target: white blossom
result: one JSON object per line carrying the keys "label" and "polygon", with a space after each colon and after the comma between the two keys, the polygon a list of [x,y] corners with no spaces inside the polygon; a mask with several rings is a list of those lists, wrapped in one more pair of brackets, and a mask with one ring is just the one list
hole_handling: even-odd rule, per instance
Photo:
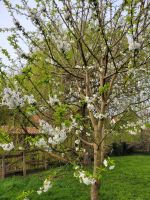
{"label": "white blossom", "polygon": [[89,111],[94,111],[95,109],[93,104],[89,103],[88,102],[87,107]]}
{"label": "white blossom", "polygon": [[9,109],[13,109],[19,107],[23,107],[25,104],[25,102],[29,102],[27,103],[32,104],[36,103],[36,100],[35,100],[33,95],[24,95],[24,97],[21,93],[21,92],[14,90],[13,90],[10,88],[6,88],[3,90],[2,99],[2,105],[5,105],[9,107]]}
{"label": "white blossom", "polygon": [[77,147],[74,149],[77,151],[79,151],[79,148]]}
{"label": "white blossom", "polygon": [[61,153],[61,156],[64,157],[66,155],[63,153]]}
{"label": "white blossom", "polygon": [[80,126],[80,131],[82,131],[83,130],[83,126]]}
{"label": "white blossom", "polygon": [[3,149],[5,151],[12,151],[10,150],[14,149],[14,145],[13,142],[9,142],[11,143],[0,144],[0,145]]}
{"label": "white blossom", "polygon": [[78,140],[75,140],[75,144],[79,144],[80,142],[79,138]]}
{"label": "white blossom", "polygon": [[110,169],[108,170],[113,170],[115,167],[115,165],[113,161],[108,157],[107,159],[104,159],[103,164],[105,167],[106,168]]}
{"label": "white blossom", "polygon": [[133,41],[129,43],[129,50],[139,50],[141,48],[141,44],[135,41]]}
{"label": "white blossom", "polygon": [[26,95],[24,97],[25,101],[26,99],[28,103],[31,104],[37,103],[36,102],[36,100],[35,100],[33,95],[28,95],[30,96]]}
{"label": "white blossom", "polygon": [[85,98],[85,102],[88,102],[89,101],[89,97],[87,95]]}
{"label": "white blossom", "polygon": [[136,135],[137,133],[135,131],[131,130],[129,132],[130,135]]}
{"label": "white blossom", "polygon": [[86,133],[87,136],[91,136],[91,134],[87,132]]}
{"label": "white blossom", "polygon": [[106,118],[106,115],[100,113],[96,113],[95,112],[94,117],[98,119],[102,119]]}
{"label": "white blossom", "polygon": [[79,171],[79,177],[81,184],[82,182],[87,185],[91,185],[95,184],[96,180],[94,178],[86,176],[85,171]]}
{"label": "white blossom", "polygon": [[80,130],[76,130],[75,133],[77,135],[81,134],[80,133]]}
{"label": "white blossom", "polygon": [[42,188],[40,188],[37,192],[37,193],[39,196],[42,192]]}
{"label": "white blossom", "polygon": [[78,65],[77,66],[76,64],[75,69],[82,69],[84,67],[82,67]]}
{"label": "white blossom", "polygon": [[40,132],[44,134],[47,134],[49,136],[48,143],[56,145],[57,144],[61,144],[59,143],[65,142],[63,141],[67,138],[66,131],[67,133],[67,129],[63,124],[61,128],[57,127],[53,127],[49,124],[43,120],[40,120]]}
{"label": "white blossom", "polygon": [[135,50],[139,50],[141,48],[141,44],[133,39],[131,35],[127,35],[128,42],[129,48],[130,51]]}
{"label": "white blossom", "polygon": [[45,180],[42,187],[39,188],[39,190],[37,190],[37,192],[39,195],[43,193],[41,192],[47,192],[52,186],[51,181],[47,179],[45,179]]}
{"label": "white blossom", "polygon": [[78,125],[76,121],[76,119],[72,118],[72,121],[71,128],[76,128]]}
{"label": "white blossom", "polygon": [[43,189],[44,192],[47,192],[49,188],[51,188],[52,187],[51,182],[51,180],[50,182],[47,178],[44,182]]}
{"label": "white blossom", "polygon": [[57,95],[51,96],[49,94],[49,99],[48,103],[52,106],[56,104],[56,103],[60,103],[59,98],[58,100]]}
{"label": "white blossom", "polygon": [[40,138],[35,144],[35,146],[39,147],[39,148],[43,147],[44,148],[48,148],[49,146],[48,147],[46,140],[45,142],[44,138]]}
{"label": "white blossom", "polygon": [[91,66],[87,66],[88,69],[94,69],[96,67],[92,65]]}
{"label": "white blossom", "polygon": [[23,150],[24,148],[21,146],[18,147],[19,150]]}
{"label": "white blossom", "polygon": [[86,151],[86,149],[83,149],[84,154]]}
{"label": "white blossom", "polygon": [[116,167],[113,165],[109,167],[109,170],[112,170]]}
{"label": "white blossom", "polygon": [[2,103],[2,105],[5,105],[9,107],[9,109],[11,109],[15,108],[19,106],[21,107],[24,106],[24,99],[25,98],[21,97],[21,93],[17,91],[13,90],[10,88],[5,88],[3,92]]}
{"label": "white blossom", "polygon": [[75,170],[79,169],[79,166],[75,166]]}
{"label": "white blossom", "polygon": [[108,165],[108,163],[106,159],[103,161],[104,166],[107,167]]}

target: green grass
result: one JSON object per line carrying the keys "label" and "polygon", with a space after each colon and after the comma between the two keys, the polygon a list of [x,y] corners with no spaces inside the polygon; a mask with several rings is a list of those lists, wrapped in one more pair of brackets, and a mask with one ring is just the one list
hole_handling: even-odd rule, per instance
{"label": "green grass", "polygon": [[[25,177],[16,176],[5,179],[0,181],[0,200],[15,200],[18,195],[22,193],[22,191],[34,190],[36,191],[42,184],[44,179],[49,175],[54,175],[55,171],[57,173],[53,179],[53,186],[48,192],[43,194],[39,196],[34,191],[30,199],[33,200],[90,200],[90,187],[80,183],[77,179],[73,177],[73,172],[70,166],[63,166],[33,175],[29,175]],[[101,196],[102,196],[101,200],[150,200],[150,156],[143,156],[135,156],[115,157],[114,159],[116,163],[116,168],[112,171],[107,172],[102,178]]]}

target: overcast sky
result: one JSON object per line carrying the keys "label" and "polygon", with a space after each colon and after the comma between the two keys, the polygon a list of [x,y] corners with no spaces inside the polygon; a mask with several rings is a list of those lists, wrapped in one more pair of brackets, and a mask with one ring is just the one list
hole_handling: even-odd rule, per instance
{"label": "overcast sky", "polygon": [[[12,24],[12,21],[6,9],[3,4],[3,1],[1,0],[0,3],[0,28],[8,27],[10,28]],[[0,46],[10,50],[12,53],[12,49],[9,45],[7,41],[7,38],[8,34],[4,33],[0,33]],[[1,57],[4,58],[1,54],[0,52],[0,59]]]}
{"label": "overcast sky", "polygon": [[[13,26],[13,21],[4,5],[3,0],[0,0],[0,28],[9,28]],[[12,33],[1,33],[0,31],[0,46],[8,50],[10,54],[14,57],[15,55],[15,53],[13,49],[9,44],[7,40],[7,37]],[[31,23],[30,23],[23,17],[19,17],[19,20],[24,27],[29,30],[31,30],[32,26]],[[0,51],[0,59],[1,57],[4,63],[8,63],[4,56],[3,56]],[[16,4],[18,3],[19,5],[20,0],[12,0],[10,1],[14,3],[12,4]],[[30,0],[30,5],[33,5],[34,4],[34,0]],[[23,46],[23,43],[20,45]]]}
{"label": "overcast sky", "polygon": [[[12,27],[13,23],[11,17],[10,17],[8,12],[4,5],[3,0],[0,0],[0,28],[8,28]],[[0,31],[0,47],[2,47],[8,50],[9,52],[13,57],[13,58],[15,57],[15,53],[13,49],[9,44],[7,40],[7,37],[12,33],[1,33]],[[19,20],[21,23],[26,29],[27,30],[33,30],[33,25],[23,17],[21,16],[19,16]],[[33,0],[29,0],[29,5],[33,7],[35,5],[35,1]],[[15,4],[19,4],[20,2],[20,0],[10,0],[11,3]],[[1,57],[4,62],[4,63],[8,63],[5,58],[1,53],[0,51],[0,59]],[[25,49],[25,45],[23,43],[19,44]],[[120,4],[120,2],[123,0],[117,0],[117,3]]]}

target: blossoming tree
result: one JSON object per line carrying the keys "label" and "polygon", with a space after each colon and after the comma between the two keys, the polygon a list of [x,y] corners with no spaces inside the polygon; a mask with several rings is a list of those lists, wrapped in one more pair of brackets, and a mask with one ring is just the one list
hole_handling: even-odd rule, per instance
{"label": "blossoming tree", "polygon": [[[144,111],[148,111],[149,95],[148,90],[150,81],[149,78],[149,63],[150,59],[149,52],[150,47],[149,32],[149,28],[150,20],[148,16],[149,12],[149,2],[144,0],[121,0],[116,1],[108,0],[78,0],[80,1],[68,0],[63,1],[55,0],[35,0],[34,6],[30,6],[27,0],[20,0],[20,4],[14,5],[7,0],[4,0],[5,4],[13,19],[15,25],[11,29],[12,35],[8,38],[10,43],[14,48],[18,56],[17,63],[12,59],[6,49],[1,49],[13,66],[20,66],[19,71],[24,64],[24,60],[40,69],[43,65],[30,55],[36,51],[42,52],[45,56],[46,68],[54,69],[48,73],[55,75],[53,80],[52,76],[47,83],[51,82],[51,90],[49,99],[42,95],[40,91],[30,77],[25,73],[37,93],[40,94],[42,100],[40,103],[30,94],[24,95],[10,88],[5,88],[2,98],[2,104],[7,106],[11,109],[17,108],[21,110],[27,104],[34,105],[36,101],[36,108],[45,115],[49,109],[51,114],[56,114],[56,111],[64,109],[62,120],[57,123],[52,122],[53,118],[49,121],[41,118],[39,125],[42,134],[46,134],[47,138],[43,137],[35,144],[44,148],[50,146],[55,149],[57,145],[62,149],[59,145],[64,142],[71,132],[75,133],[76,152],[80,152],[81,142],[93,149],[92,151],[94,160],[93,167],[93,174],[89,175],[77,166],[75,168],[75,176],[79,177],[81,182],[91,186],[91,200],[96,200],[100,199],[100,174],[103,168],[113,169],[114,165],[110,159],[105,160],[105,141],[114,131],[121,115],[130,109],[141,116]],[[23,16],[32,22],[34,30],[27,31],[17,16]],[[143,124],[139,120],[136,124],[128,124],[128,127],[132,133]],[[23,40],[28,47],[29,53],[25,53],[19,44],[18,40]],[[64,150],[63,158],[71,162],[66,150]],[[81,118],[75,114],[82,113]],[[62,76],[57,82],[55,78]],[[37,192],[41,194],[43,189]],[[63,88],[60,89],[63,84]]]}

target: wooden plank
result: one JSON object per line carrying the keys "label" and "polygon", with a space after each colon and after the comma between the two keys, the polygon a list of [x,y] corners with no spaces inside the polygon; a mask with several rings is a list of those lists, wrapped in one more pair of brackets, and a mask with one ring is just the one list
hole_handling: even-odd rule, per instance
{"label": "wooden plank", "polygon": [[30,164],[41,163],[43,164],[43,160],[33,160],[35,161],[31,160],[30,161],[26,161],[26,164]]}
{"label": "wooden plank", "polygon": [[26,176],[26,163],[25,152],[23,151],[22,155],[23,153],[22,157],[23,155],[23,164],[22,162],[23,166],[23,176]]}
{"label": "wooden plank", "polygon": [[5,161],[5,155],[3,155],[2,158],[2,179],[6,178],[5,177],[5,171],[6,173],[5,169],[6,171],[5,166],[6,168]]}
{"label": "wooden plank", "polygon": [[[13,154],[9,155],[5,155],[6,160],[8,158],[9,159],[10,158],[21,157],[23,155],[21,154]],[[0,159],[2,159],[3,155],[1,157],[0,155]]]}
{"label": "wooden plank", "polygon": [[[7,154],[3,155],[0,156],[1,160],[0,161],[2,164],[2,166],[0,172],[0,177],[5,178],[7,174],[8,175],[18,172],[22,172],[24,177],[25,175],[26,177],[27,171],[28,171],[36,169],[47,169],[48,164],[47,155],[46,153],[38,149],[34,149],[34,150],[25,151],[27,150],[15,152],[11,152],[11,154]],[[42,153],[44,155],[41,157]],[[32,157],[34,158],[32,161]],[[37,156],[41,155],[40,156],[40,157]],[[20,165],[21,167],[21,168],[19,167]],[[7,169],[6,167],[7,165]]]}
{"label": "wooden plank", "polygon": [[44,153],[44,167],[45,171],[47,168],[47,164],[46,153]]}

